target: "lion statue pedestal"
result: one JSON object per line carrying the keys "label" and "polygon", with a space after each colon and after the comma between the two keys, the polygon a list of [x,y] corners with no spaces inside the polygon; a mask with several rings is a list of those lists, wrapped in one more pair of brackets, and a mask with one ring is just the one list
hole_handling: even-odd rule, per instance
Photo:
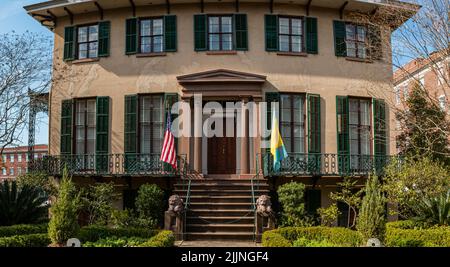
{"label": "lion statue pedestal", "polygon": [[175,238],[177,240],[183,240],[184,218],[185,214],[184,213],[184,205],[183,201],[180,196],[176,195],[172,195],[169,199],[169,207],[165,214],[164,226],[165,230],[170,230],[174,232]]}
{"label": "lion statue pedestal", "polygon": [[271,206],[272,204],[269,196],[265,195],[261,195],[256,201],[256,241],[261,243],[261,239],[263,232],[274,229],[275,227],[275,216],[274,214]]}

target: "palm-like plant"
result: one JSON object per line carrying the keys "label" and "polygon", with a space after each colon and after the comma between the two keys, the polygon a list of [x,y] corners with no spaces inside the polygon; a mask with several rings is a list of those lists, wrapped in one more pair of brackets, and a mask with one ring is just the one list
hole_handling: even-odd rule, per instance
{"label": "palm-like plant", "polygon": [[38,222],[43,219],[47,212],[47,205],[44,203],[47,201],[47,197],[42,189],[25,185],[19,187],[15,181],[10,182],[6,181],[0,184],[0,225],[29,224]]}
{"label": "palm-like plant", "polygon": [[416,212],[418,215],[418,220],[426,223],[432,225],[450,225],[450,188],[447,192],[440,195],[436,197],[425,198],[417,207]]}

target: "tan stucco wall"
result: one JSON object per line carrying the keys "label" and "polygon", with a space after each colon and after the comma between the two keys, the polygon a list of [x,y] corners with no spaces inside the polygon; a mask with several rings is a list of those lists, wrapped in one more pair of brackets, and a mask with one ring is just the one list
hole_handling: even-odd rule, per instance
{"label": "tan stucco wall", "polygon": [[[132,16],[131,9],[105,10],[103,19],[111,21],[111,42],[110,57],[102,58],[97,62],[77,64],[62,62],[64,27],[70,23],[67,17],[59,19],[55,34],[54,82],[51,92],[51,103],[49,145],[50,154],[59,154],[60,144],[60,118],[61,100],[78,97],[99,96],[110,96],[111,100],[111,142],[110,153],[123,153],[124,119],[124,95],[140,93],[161,92],[181,92],[181,86],[177,83],[176,76],[220,68],[266,75],[267,81],[264,86],[264,91],[304,92],[320,94],[322,99],[322,142],[323,152],[336,154],[336,95],[371,96],[382,98],[391,97],[391,84],[392,68],[390,64],[382,61],[367,63],[349,61],[344,58],[337,58],[334,51],[333,20],[339,20],[339,10],[311,8],[310,16],[318,17],[319,37],[319,54],[305,57],[291,56],[282,56],[265,51],[264,34],[264,14],[269,13],[269,4],[240,4],[240,12],[248,15],[249,50],[232,55],[208,55],[204,52],[195,52],[193,38],[193,14],[200,13],[200,5],[171,5],[171,14],[177,15],[178,39],[178,51],[163,57],[152,57],[138,58],[134,55],[125,56],[125,19]],[[306,15],[305,8],[301,6],[285,5],[275,5],[273,14],[298,15]],[[234,4],[205,4],[205,13],[235,13]],[[136,16],[160,16],[166,13],[165,7],[150,6],[146,8],[140,7],[136,10]],[[99,21],[98,13],[75,15],[74,25]],[[390,148],[393,153],[396,149],[391,144]],[[383,55],[390,54],[387,49]]]}

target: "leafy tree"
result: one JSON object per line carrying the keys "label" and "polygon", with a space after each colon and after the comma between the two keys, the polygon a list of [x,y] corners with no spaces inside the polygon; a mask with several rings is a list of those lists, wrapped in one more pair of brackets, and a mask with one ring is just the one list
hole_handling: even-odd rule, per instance
{"label": "leafy tree", "polygon": [[57,195],[58,191],[57,185],[56,181],[50,178],[46,173],[40,172],[31,172],[18,176],[17,181],[19,186],[23,186],[27,185],[33,187],[37,187],[43,189],[46,194],[50,197],[54,197]]}
{"label": "leafy tree", "polygon": [[338,218],[341,213],[338,208],[337,204],[335,203],[326,208],[321,208],[317,209],[317,211],[320,217],[321,221],[321,225],[329,227],[331,227],[334,225]]}
{"label": "leafy tree", "polygon": [[312,226],[312,220],[307,216],[305,208],[304,199],[305,186],[303,183],[291,182],[282,185],[278,188],[277,192],[279,201],[282,207],[281,220],[281,226]]}
{"label": "leafy tree", "polygon": [[24,185],[19,187],[16,181],[5,181],[0,184],[0,225],[30,224],[37,223],[45,219],[48,211],[48,207],[45,203],[47,198],[41,188]]}
{"label": "leafy tree", "polygon": [[416,85],[410,93],[406,103],[405,110],[398,111],[396,115],[397,119],[400,123],[401,127],[401,134],[397,136],[397,145],[400,150],[400,154],[412,158],[421,157],[425,157],[445,163],[450,165],[450,148],[449,137],[450,123],[446,118],[446,113],[433,101],[430,98],[426,91],[422,89],[420,85]]}
{"label": "leafy tree", "polygon": [[383,178],[383,189],[386,193],[389,202],[397,203],[398,209],[390,212],[398,213],[403,219],[411,219],[418,216],[416,208],[425,199],[433,198],[445,194],[450,186],[450,172],[442,163],[435,162],[428,158],[412,160],[414,159],[395,160],[385,168],[385,174]]}
{"label": "leafy tree", "polygon": [[144,184],[139,188],[138,195],[136,199],[136,210],[139,215],[139,218],[142,224],[147,224],[144,222],[148,222],[148,227],[154,227],[158,225],[162,218],[164,205],[163,203],[164,197],[164,193],[157,185],[153,184]]}
{"label": "leafy tree", "polygon": [[[358,189],[356,185],[358,180],[352,177],[344,177],[343,181],[336,184],[341,188],[338,192],[331,192],[330,197],[333,201],[345,203],[348,207],[347,227],[352,228],[355,226],[359,208],[360,208],[361,204],[361,198],[363,191],[362,189]],[[352,218],[352,213],[354,214],[353,219]]]}
{"label": "leafy tree", "polygon": [[64,244],[68,239],[74,237],[79,228],[78,221],[78,216],[80,205],[80,195],[77,191],[76,188],[68,174],[67,168],[64,168],[63,175],[59,189],[59,193],[55,203],[52,206],[50,210],[51,214],[51,217],[49,225],[49,236],[53,244],[58,245]]}
{"label": "leafy tree", "polygon": [[367,240],[371,238],[377,238],[380,240],[384,240],[384,237],[386,229],[386,212],[385,208],[386,200],[384,196],[382,191],[380,182],[378,177],[374,175],[370,175],[367,181],[366,185],[364,189],[365,195],[362,201],[361,209],[357,221],[357,230],[361,233],[363,237]]}
{"label": "leafy tree", "polygon": [[96,185],[90,185],[82,190],[81,197],[82,204],[83,210],[87,212],[88,216],[88,224],[95,224],[106,225],[111,216],[113,208],[112,206],[113,202],[116,198],[114,191],[114,183],[103,183]]}

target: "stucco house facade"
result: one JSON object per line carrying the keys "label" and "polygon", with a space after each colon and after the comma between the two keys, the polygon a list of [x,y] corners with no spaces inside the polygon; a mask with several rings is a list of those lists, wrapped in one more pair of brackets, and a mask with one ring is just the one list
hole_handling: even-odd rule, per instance
{"label": "stucco house facade", "polygon": [[[187,231],[194,238],[250,237],[254,221],[251,214],[254,198],[261,194],[273,195],[278,185],[293,180],[305,183],[308,189],[306,195],[307,208],[313,213],[317,207],[331,205],[330,192],[338,190],[336,184],[345,176],[358,176],[361,186],[369,173],[385,164],[390,155],[395,155],[395,137],[391,128],[395,119],[387,100],[393,99],[392,68],[389,41],[391,31],[400,25],[385,27],[354,20],[351,14],[358,13],[382,16],[385,9],[395,10],[400,14],[414,14],[418,7],[398,1],[295,0],[291,1],[202,1],[179,0],[161,1],[121,0],[75,1],[62,0],[45,2],[25,7],[28,13],[54,32],[54,81],[50,92],[49,173],[60,176],[63,165],[68,166],[75,181],[81,184],[113,181],[123,196],[117,203],[118,208],[128,208],[137,188],[144,183],[157,183],[170,193],[176,193],[184,198],[190,190],[189,209],[193,211],[187,222]],[[258,108],[269,102],[267,111],[243,116],[238,120],[235,116],[224,118],[245,134],[239,137],[208,137],[201,131],[209,115],[195,112],[194,106],[206,107],[209,102],[254,103]],[[271,158],[260,132],[250,136],[250,125],[271,125],[271,103],[279,103],[280,129],[288,154],[279,171],[273,170]],[[178,169],[174,170],[159,161],[168,111],[185,124],[190,120],[189,135],[177,138]],[[179,101],[192,108],[188,116],[173,113],[172,104]],[[192,182],[188,190],[182,186],[187,179]],[[233,228],[234,219],[238,225]]]}

